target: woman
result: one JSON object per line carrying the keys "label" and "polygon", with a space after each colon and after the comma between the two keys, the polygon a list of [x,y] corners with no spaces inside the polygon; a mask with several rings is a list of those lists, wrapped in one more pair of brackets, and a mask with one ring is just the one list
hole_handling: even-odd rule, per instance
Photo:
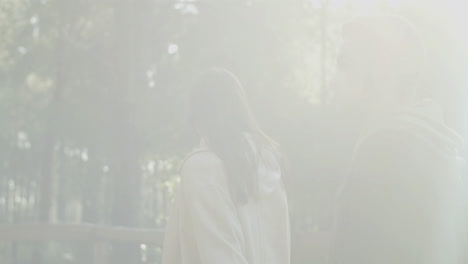
{"label": "woman", "polygon": [[163,259],[163,264],[281,264],[288,264],[290,239],[287,201],[281,178],[282,170],[281,156],[277,149],[277,145],[259,129],[250,111],[241,84],[233,74],[223,69],[213,69],[203,75],[193,88],[190,98],[191,121],[201,140],[200,147],[187,157],[181,167],[181,187],[176,195],[175,204],[166,231]]}

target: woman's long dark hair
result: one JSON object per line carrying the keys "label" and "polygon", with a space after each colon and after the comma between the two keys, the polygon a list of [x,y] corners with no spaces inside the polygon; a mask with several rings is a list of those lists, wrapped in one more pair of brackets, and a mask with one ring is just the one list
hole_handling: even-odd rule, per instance
{"label": "woman's long dark hair", "polygon": [[253,116],[248,104],[244,90],[239,80],[230,72],[224,69],[211,69],[201,76],[194,86],[190,95],[190,106],[191,122],[201,137],[207,140],[209,147],[223,162],[226,170],[228,186],[233,200],[239,203],[245,203],[251,198],[256,197],[258,191],[257,156],[251,142],[252,140],[258,153],[263,149],[276,149],[277,144],[262,132]]}

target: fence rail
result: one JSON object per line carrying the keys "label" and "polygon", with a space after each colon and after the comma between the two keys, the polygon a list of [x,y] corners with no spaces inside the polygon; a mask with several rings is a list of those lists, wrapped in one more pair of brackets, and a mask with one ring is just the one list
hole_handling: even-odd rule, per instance
{"label": "fence rail", "polygon": [[133,228],[85,224],[4,224],[0,226],[0,241],[26,241],[49,240],[64,240],[109,241],[135,242],[162,246],[164,233],[162,230]]}

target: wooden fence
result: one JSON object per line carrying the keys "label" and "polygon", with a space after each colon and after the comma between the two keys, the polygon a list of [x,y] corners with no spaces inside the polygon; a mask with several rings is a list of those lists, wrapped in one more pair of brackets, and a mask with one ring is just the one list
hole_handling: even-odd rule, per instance
{"label": "wooden fence", "polygon": [[[146,229],[122,227],[88,224],[4,224],[0,226],[0,242],[50,241],[85,241],[93,244],[93,264],[105,264],[109,263],[108,256],[110,242],[126,242],[142,244],[146,244],[162,248],[164,235],[163,230],[153,229]],[[304,260],[315,263],[325,263],[329,245],[330,235],[328,232],[303,232],[299,233],[294,233],[292,237],[292,257],[293,263],[304,263]]]}
{"label": "wooden fence", "polygon": [[110,242],[131,242],[135,243],[148,244],[161,247],[163,243],[164,232],[162,230],[133,228],[85,224],[4,224],[0,226],[0,242],[40,241],[88,241],[93,244],[94,248],[93,259],[93,264],[104,264],[108,263],[108,246]]}

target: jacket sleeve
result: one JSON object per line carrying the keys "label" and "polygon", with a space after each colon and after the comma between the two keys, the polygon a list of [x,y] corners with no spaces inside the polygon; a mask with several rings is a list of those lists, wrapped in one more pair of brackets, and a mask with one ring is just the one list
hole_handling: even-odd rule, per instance
{"label": "jacket sleeve", "polygon": [[186,207],[186,215],[190,219],[191,227],[194,233],[197,250],[200,257],[201,263],[212,264],[247,264],[244,254],[244,243],[241,226],[237,213],[235,205],[225,187],[219,180],[224,177],[224,170],[220,161],[215,159],[209,154],[200,154],[185,162],[182,171],[182,185]]}
{"label": "jacket sleeve", "polygon": [[440,183],[435,178],[431,178],[430,170],[432,158],[425,153],[425,149],[414,140],[397,134],[388,135],[376,135],[363,143],[356,153],[345,185],[341,194],[338,215],[335,228],[335,235],[332,250],[332,264],[339,264],[424,264],[439,263],[435,254],[434,242],[439,243],[434,238],[440,237],[435,228],[439,213],[436,206],[440,199],[436,196],[440,191]]}

